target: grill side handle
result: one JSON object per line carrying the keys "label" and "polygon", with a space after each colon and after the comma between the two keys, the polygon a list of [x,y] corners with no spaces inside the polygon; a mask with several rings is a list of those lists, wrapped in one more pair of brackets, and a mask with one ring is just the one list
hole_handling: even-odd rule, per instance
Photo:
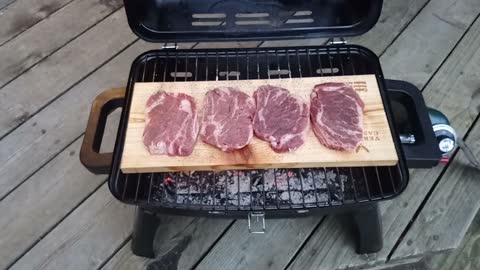
{"label": "grill side handle", "polygon": [[80,161],[89,171],[95,174],[109,174],[113,157],[113,153],[100,153],[100,148],[108,115],[116,109],[124,105],[126,89],[124,88],[113,88],[105,91],[98,95],[93,102],[88,120],[85,134],[80,152]]}
{"label": "grill side handle", "polygon": [[[392,80],[385,80],[393,108],[393,116],[395,120],[400,137],[408,137],[413,136],[413,142],[407,143],[402,143],[402,147],[406,158],[408,168],[430,168],[436,166],[439,162],[441,158],[441,154],[438,147],[438,143],[434,133],[426,104],[421,92],[417,87],[410,83],[404,81]],[[404,106],[395,106],[395,104],[401,104]]]}

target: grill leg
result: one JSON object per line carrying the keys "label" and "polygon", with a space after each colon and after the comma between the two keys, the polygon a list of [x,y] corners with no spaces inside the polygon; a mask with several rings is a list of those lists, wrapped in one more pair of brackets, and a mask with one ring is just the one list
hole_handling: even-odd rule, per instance
{"label": "grill leg", "polygon": [[356,250],[358,254],[373,253],[380,251],[383,246],[383,241],[382,224],[380,215],[377,203],[372,206],[365,207],[361,209],[356,209],[352,214],[354,222],[357,232],[357,248]]}
{"label": "grill leg", "polygon": [[159,219],[155,214],[148,211],[137,206],[136,213],[136,218],[133,231],[132,238],[131,248],[133,253],[139,256],[153,258],[155,257],[153,249],[154,237],[159,224]]}

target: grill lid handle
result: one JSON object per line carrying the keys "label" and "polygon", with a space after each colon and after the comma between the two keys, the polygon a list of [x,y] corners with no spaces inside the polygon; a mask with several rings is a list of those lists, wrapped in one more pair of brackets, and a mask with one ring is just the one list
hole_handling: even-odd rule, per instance
{"label": "grill lid handle", "polygon": [[110,171],[113,154],[111,153],[100,153],[100,148],[108,115],[116,109],[123,106],[126,91],[125,88],[113,88],[105,91],[98,95],[93,102],[88,121],[87,126],[80,153],[80,161],[89,171],[95,174],[108,174]]}

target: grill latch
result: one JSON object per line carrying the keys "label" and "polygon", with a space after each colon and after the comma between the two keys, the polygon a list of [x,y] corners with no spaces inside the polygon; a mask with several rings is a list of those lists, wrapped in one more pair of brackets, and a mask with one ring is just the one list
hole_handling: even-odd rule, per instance
{"label": "grill latch", "polygon": [[266,231],[265,216],[264,212],[250,212],[248,215],[248,229],[250,233],[257,234],[264,234]]}

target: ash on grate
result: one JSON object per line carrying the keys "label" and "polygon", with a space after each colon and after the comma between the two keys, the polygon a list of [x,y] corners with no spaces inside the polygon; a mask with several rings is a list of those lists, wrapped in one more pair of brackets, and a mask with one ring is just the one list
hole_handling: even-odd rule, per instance
{"label": "ash on grate", "polygon": [[204,205],[213,205],[215,200],[215,177],[216,177],[214,172],[207,172],[191,171],[189,179],[185,179],[181,178],[181,181],[190,183],[186,185],[179,185],[177,192],[178,192],[177,203],[187,204]]}
{"label": "ash on grate", "polygon": [[227,194],[228,198],[228,204],[235,206],[250,206],[252,199],[251,200],[250,185],[251,187],[250,176],[246,172],[242,171],[233,171],[233,177],[228,178]]}
{"label": "ash on grate", "polygon": [[[275,208],[279,206],[304,205],[312,207],[318,204],[322,205],[341,203],[354,197],[356,182],[349,175],[354,176],[345,169],[327,169],[313,168],[311,169],[280,169],[214,172],[200,172],[196,171],[181,173],[166,173],[158,175],[152,188],[152,200],[161,202],[210,206],[252,208]],[[357,193],[363,187],[357,186]]]}
{"label": "ash on grate", "polygon": [[163,178],[161,175],[157,175],[154,179],[151,190],[151,200],[158,202],[161,202],[163,197],[164,197]]}
{"label": "ash on grate", "polygon": [[252,193],[251,198],[251,203],[253,207],[264,207],[265,205],[265,198],[264,193],[265,195],[264,182],[264,170],[253,170],[249,171],[241,172],[245,174],[245,178],[243,178],[247,183],[251,183],[251,189]]}
{"label": "ash on grate", "polygon": [[226,205],[227,197],[227,193],[226,189],[229,181],[229,179],[233,177],[233,175],[232,171],[223,171],[216,174],[215,184],[214,205],[217,206],[224,206]]}

